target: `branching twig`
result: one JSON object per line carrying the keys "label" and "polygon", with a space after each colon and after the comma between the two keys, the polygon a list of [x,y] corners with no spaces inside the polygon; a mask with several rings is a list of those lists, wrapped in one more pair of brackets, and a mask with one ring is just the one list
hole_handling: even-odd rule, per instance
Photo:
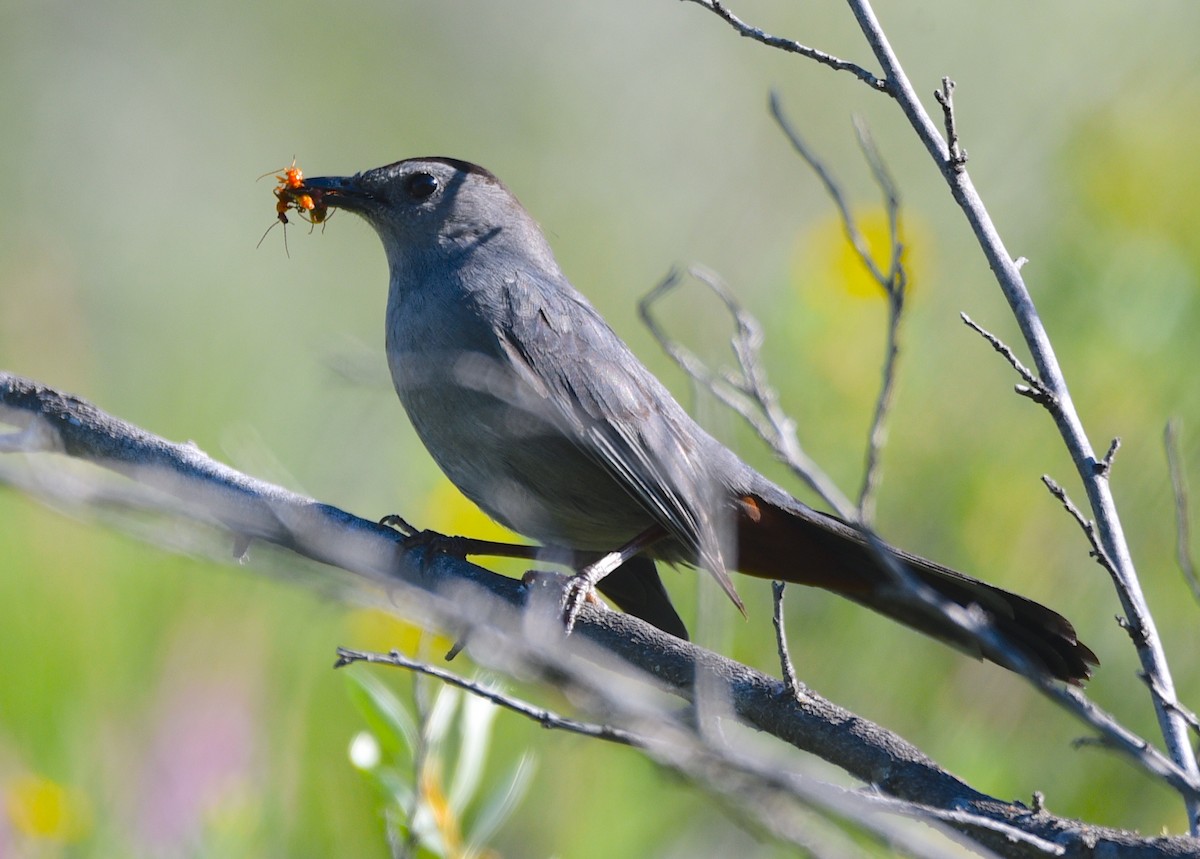
{"label": "branching twig", "polygon": [[723,20],[742,36],[783,51],[800,55],[839,71],[849,72],[873,89],[886,92],[888,84],[857,64],[845,61],[825,52],[804,45],[794,40],[771,35],[746,23],[735,15],[719,0],[689,0],[711,11]]}
{"label": "branching twig", "polygon": [[[1200,734],[1200,717],[1193,711],[1184,706],[1176,700],[1172,700],[1168,704],[1179,713],[1181,717],[1185,719],[1191,728],[1195,733]],[[1139,679],[1143,682],[1151,686],[1154,684],[1154,678],[1149,677],[1143,673],[1139,672]],[[1152,688],[1151,693],[1162,697],[1162,690],[1156,690]]]}
{"label": "branching twig", "polygon": [[[859,229],[839,184],[825,165],[815,154],[783,113],[778,94],[772,90],[769,100],[769,106],[773,117],[795,150],[819,179],[828,195],[837,208],[844,231],[861,263],[867,270],[874,281],[888,291],[891,280],[878,266],[865,237]],[[885,171],[881,174],[885,179],[880,185],[888,202],[889,216],[898,210],[899,201],[894,187]],[[900,256],[895,251],[895,231],[893,231],[893,266]],[[866,150],[865,137],[860,135],[860,145]],[[873,156],[877,159],[879,154],[872,149],[868,161]]]}
{"label": "branching twig", "polygon": [[740,415],[807,484],[815,492],[843,518],[854,519],[854,507],[833,481],[804,450],[795,434],[795,424],[779,404],[777,394],[767,381],[758,357],[762,341],[761,331],[756,319],[742,308],[718,276],[702,268],[693,265],[688,270],[691,275],[707,287],[724,303],[737,327],[731,344],[739,364],[738,372],[715,373],[701,360],[667,335],[652,312],[653,305],[679,284],[681,279],[678,271],[672,271],[639,302],[639,314],[644,324],[671,358],[692,378],[704,386],[723,403]]}
{"label": "branching twig", "polygon": [[1089,553],[1109,575],[1115,578],[1117,574],[1115,566],[1099,540],[1096,527],[1093,521],[1087,519],[1079,509],[1071,500],[1061,485],[1047,475],[1043,475],[1041,479],[1050,492],[1061,504],[1077,523],[1087,539],[1091,547]]}
{"label": "branching twig", "polygon": [[1025,384],[1015,386],[1015,390],[1019,395],[1024,396],[1052,411],[1056,410],[1057,404],[1054,395],[1016,356],[1010,347],[989,331],[980,326],[964,312],[960,312],[960,317],[964,323],[982,337],[1000,354],[1004,357],[1025,382]]}
{"label": "branching twig", "polygon": [[953,104],[953,92],[956,84],[948,77],[943,77],[941,83],[941,89],[934,91],[935,98],[943,110],[945,130],[951,168],[957,172],[965,170],[968,159],[967,152],[960,146]]}
{"label": "branching twig", "polygon": [[874,500],[880,476],[879,459],[886,437],[886,420],[893,398],[899,347],[899,328],[902,317],[908,279],[903,260],[904,246],[900,237],[900,200],[898,191],[864,122],[856,117],[855,124],[859,145],[884,198],[889,227],[890,256],[886,273],[878,265],[864,236],[850,210],[840,185],[784,115],[777,93],[772,92],[770,98],[771,113],[795,150],[816,174],[838,211],[844,232],[860,262],[888,299],[889,315],[882,380],[869,433],[863,476],[857,501],[855,519],[867,525],[874,521]]}

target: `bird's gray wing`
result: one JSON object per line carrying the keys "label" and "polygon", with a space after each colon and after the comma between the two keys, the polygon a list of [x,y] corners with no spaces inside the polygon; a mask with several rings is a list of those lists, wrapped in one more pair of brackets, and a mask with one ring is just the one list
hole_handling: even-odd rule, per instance
{"label": "bird's gray wing", "polygon": [[576,445],[617,481],[675,540],[708,569],[736,605],[741,606],[722,556],[714,520],[723,507],[722,488],[711,481],[704,460],[703,440],[709,439],[588,302],[568,284],[525,273],[514,276],[506,288],[508,335],[502,335],[502,345],[516,368],[549,405]]}

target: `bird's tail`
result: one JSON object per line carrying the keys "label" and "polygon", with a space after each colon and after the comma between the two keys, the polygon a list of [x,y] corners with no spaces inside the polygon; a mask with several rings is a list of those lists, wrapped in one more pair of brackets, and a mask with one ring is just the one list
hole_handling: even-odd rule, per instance
{"label": "bird's tail", "polygon": [[[744,494],[739,500],[737,570],[749,575],[823,588],[855,601],[897,621],[976,656],[1007,666],[1003,650],[992,651],[944,615],[904,596],[903,587],[882,566],[861,532],[835,517],[815,511],[783,493]],[[943,598],[963,607],[976,606],[984,610],[1004,638],[1048,674],[1077,685],[1088,678],[1099,659],[1078,639],[1071,623],[1062,615],[1038,603],[898,549],[886,547],[916,579]]]}

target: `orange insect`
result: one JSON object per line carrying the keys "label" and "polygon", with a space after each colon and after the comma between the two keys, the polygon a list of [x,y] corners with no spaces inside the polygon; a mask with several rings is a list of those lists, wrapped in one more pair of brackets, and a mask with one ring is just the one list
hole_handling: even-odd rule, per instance
{"label": "orange insect", "polygon": [[283,170],[282,174],[278,174],[275,178],[280,182],[280,186],[290,189],[298,189],[303,187],[303,173],[296,165],[296,158],[294,157],[291,165]]}
{"label": "orange insect", "polygon": [[[302,169],[297,166],[295,157],[291,165],[278,171],[270,171],[259,177],[260,179],[273,174],[278,183],[273,192],[277,199],[276,208],[277,222],[284,225],[284,235],[285,253],[288,253],[287,246],[286,227],[290,222],[287,216],[288,210],[294,210],[306,221],[314,226],[328,219],[328,207],[322,202],[320,192],[313,189],[305,189]],[[260,239],[259,247],[275,224],[273,222]]]}

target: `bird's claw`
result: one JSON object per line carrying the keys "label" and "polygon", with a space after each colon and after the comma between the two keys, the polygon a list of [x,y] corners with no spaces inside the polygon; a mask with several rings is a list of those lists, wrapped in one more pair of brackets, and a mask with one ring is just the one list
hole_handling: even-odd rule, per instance
{"label": "bird's claw", "polygon": [[453,644],[444,657],[445,661],[449,662],[456,658],[465,648],[468,643],[469,633],[464,632]]}
{"label": "bird's claw", "polygon": [[398,515],[390,514],[381,519],[379,524],[395,529],[402,535],[401,546],[406,552],[418,549],[427,549],[429,553],[444,554],[463,559],[467,556],[466,539],[462,537],[445,535],[432,530],[417,528]]}
{"label": "bird's claw", "polygon": [[585,575],[576,575],[569,578],[564,588],[560,608],[566,634],[570,635],[573,630],[575,623],[585,601],[590,599],[595,603],[594,585]]}
{"label": "bird's claw", "polygon": [[598,606],[604,606],[595,593],[594,584],[583,574],[567,576],[554,572],[531,570],[523,574],[522,581],[523,587],[530,588],[538,585],[555,587],[561,589],[561,596],[558,604],[566,635],[571,633],[584,603],[589,602]]}
{"label": "bird's claw", "polygon": [[415,528],[402,517],[397,514],[388,514],[381,518],[378,524],[382,526],[391,528],[398,531],[404,536],[409,537],[419,533],[419,529]]}

